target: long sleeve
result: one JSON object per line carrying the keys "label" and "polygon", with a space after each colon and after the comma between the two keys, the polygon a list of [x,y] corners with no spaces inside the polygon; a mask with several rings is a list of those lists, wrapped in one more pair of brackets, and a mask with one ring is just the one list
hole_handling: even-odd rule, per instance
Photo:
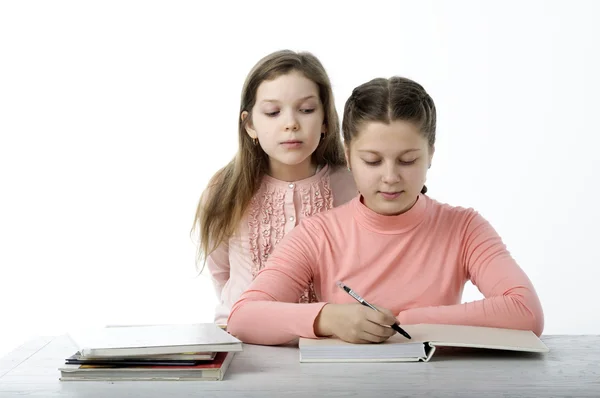
{"label": "long sleeve", "polygon": [[442,323],[530,330],[539,336],[543,332],[544,318],[541,304],[532,284],[527,276],[511,256],[499,236],[490,224],[474,211],[467,221],[462,241],[460,261],[465,268],[466,274],[484,296],[482,300],[456,305],[416,308],[401,311],[398,317],[399,321],[405,324],[428,323]]}
{"label": "long sleeve", "polygon": [[254,344],[275,345],[286,343],[300,336],[315,338],[314,329],[314,322],[325,303],[298,304],[298,300],[313,278],[313,267],[319,256],[319,242],[315,239],[316,231],[305,220],[287,235],[282,240],[271,255],[264,269],[260,271],[255,279],[246,291],[234,305],[228,320],[228,332],[245,342]]}
{"label": "long sleeve", "polygon": [[[230,278],[229,245],[228,240],[225,240],[218,245],[211,253],[207,255],[205,265],[208,268],[216,295],[219,300],[221,299],[223,289],[226,283]],[[201,196],[201,206],[204,212],[208,211],[206,208],[208,200],[214,194],[213,191],[214,185],[219,181],[221,170],[212,178],[210,183]],[[213,245],[212,237],[209,236],[209,248]]]}
{"label": "long sleeve", "polygon": [[217,297],[221,300],[222,291],[225,284],[230,278],[229,247],[228,242],[226,241],[218,246],[206,259],[206,265],[210,273],[213,284]]}

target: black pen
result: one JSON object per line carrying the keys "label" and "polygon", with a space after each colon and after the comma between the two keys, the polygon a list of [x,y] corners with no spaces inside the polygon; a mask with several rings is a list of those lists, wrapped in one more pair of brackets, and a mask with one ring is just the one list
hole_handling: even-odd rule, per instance
{"label": "black pen", "polygon": [[[369,303],[360,296],[349,287],[339,280],[336,284],[361,304],[366,306],[378,312],[381,312],[377,308]],[[411,340],[411,336],[404,330],[399,326],[397,322],[393,324],[390,327],[407,338]]]}

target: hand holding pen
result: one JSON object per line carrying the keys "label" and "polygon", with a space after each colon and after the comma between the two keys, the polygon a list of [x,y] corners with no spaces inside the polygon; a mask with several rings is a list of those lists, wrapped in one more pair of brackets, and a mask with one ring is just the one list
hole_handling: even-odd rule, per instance
{"label": "hand holding pen", "polygon": [[[361,304],[370,308],[375,311],[380,312],[380,310],[366,301],[359,295],[350,288],[340,281],[335,284],[341,288]],[[406,331],[402,329],[396,321],[389,326],[393,329],[407,338],[411,340],[411,337]]]}
{"label": "hand holding pen", "polygon": [[353,343],[382,343],[397,332],[390,326],[398,321],[392,312],[383,308],[372,307],[377,309],[375,310],[365,304],[326,304],[322,309],[315,321],[314,329],[316,335],[324,337],[335,336],[342,340]]}

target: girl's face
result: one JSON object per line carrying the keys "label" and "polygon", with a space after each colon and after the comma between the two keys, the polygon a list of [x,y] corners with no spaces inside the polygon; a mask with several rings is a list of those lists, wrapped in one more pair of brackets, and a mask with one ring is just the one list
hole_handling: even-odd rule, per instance
{"label": "girl's face", "polygon": [[350,148],[346,148],[346,156],[354,177],[357,187],[363,198],[364,204],[372,210],[383,215],[397,215],[410,209],[414,204],[426,180],[427,171],[431,164],[434,149],[430,147],[426,139],[412,122],[398,120],[387,124],[379,122],[367,122],[359,127],[358,136],[351,141]]}
{"label": "girl's face", "polygon": [[[256,102],[252,110],[252,119],[248,125],[247,132],[252,138],[258,138],[260,145],[269,157],[271,171],[283,170],[291,168],[308,169],[312,167],[311,156],[319,144],[322,132],[325,132],[324,119],[324,110],[319,95],[318,85],[299,72],[293,71],[274,79],[262,82],[257,89]],[[243,112],[242,118],[247,117],[247,112]]]}

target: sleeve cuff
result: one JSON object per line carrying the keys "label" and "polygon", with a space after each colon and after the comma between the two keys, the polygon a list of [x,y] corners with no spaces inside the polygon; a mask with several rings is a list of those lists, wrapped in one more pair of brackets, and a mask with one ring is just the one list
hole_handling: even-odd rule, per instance
{"label": "sleeve cuff", "polygon": [[317,302],[319,303],[300,304],[297,309],[297,315],[296,319],[298,323],[296,326],[298,331],[299,331],[298,336],[306,338],[311,338],[315,339],[320,337],[315,335],[314,328],[314,324],[317,317],[327,302]]}

